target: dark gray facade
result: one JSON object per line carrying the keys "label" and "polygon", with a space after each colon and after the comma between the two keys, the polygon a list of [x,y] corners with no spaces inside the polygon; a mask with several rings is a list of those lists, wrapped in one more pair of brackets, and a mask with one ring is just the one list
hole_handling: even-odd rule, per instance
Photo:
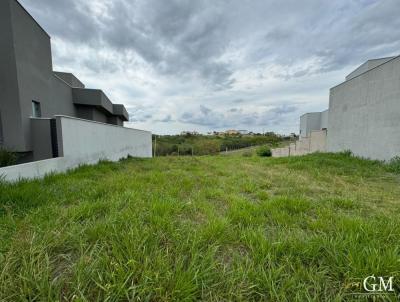
{"label": "dark gray facade", "polygon": [[[28,154],[30,159],[42,159],[50,156],[37,153],[33,150],[40,150],[40,133],[43,133],[43,137],[48,137],[50,130],[45,128],[52,123],[44,122],[34,122],[33,120],[42,118],[51,119],[56,115],[63,115],[123,126],[123,122],[129,119],[128,113],[123,105],[114,105],[101,90],[85,89],[84,84],[71,73],[57,72],[53,71],[50,37],[21,5],[15,0],[0,0],[0,147]],[[45,138],[43,144],[48,144]]]}

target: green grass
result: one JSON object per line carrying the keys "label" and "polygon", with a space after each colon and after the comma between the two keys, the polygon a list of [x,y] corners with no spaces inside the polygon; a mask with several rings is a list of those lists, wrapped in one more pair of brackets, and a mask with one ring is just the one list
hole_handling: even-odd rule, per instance
{"label": "green grass", "polygon": [[290,143],[291,139],[290,137],[281,137],[271,132],[263,135],[260,134],[256,135],[223,136],[207,135],[165,135],[163,136],[153,135],[153,148],[158,156],[177,155],[182,156],[193,155],[214,155],[220,152],[232,151],[253,146],[267,145],[271,147],[276,147],[282,144]]}
{"label": "green grass", "polygon": [[318,154],[294,158],[278,158],[245,157],[239,154],[231,156],[131,159],[115,163],[103,162],[96,166],[84,166],[65,175],[52,175],[43,180],[0,185],[0,301],[197,301],[342,301],[358,279],[374,274],[378,276],[395,276],[396,290],[400,290],[400,178],[381,163],[354,158],[341,154]]}

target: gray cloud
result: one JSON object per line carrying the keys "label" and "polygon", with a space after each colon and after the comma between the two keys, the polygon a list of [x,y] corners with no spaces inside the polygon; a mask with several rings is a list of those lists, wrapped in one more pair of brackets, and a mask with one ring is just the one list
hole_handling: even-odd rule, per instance
{"label": "gray cloud", "polygon": [[190,124],[195,124],[212,128],[220,128],[246,126],[266,126],[279,125],[283,120],[286,115],[297,112],[299,108],[295,106],[285,104],[258,111],[245,110],[242,108],[236,108],[230,109],[224,112],[223,111],[213,110],[203,105],[200,105],[199,110],[195,112],[186,112],[182,114],[179,120],[180,122]]}
{"label": "gray cloud", "polygon": [[[276,130],[283,123],[293,131],[297,125],[297,111],[324,109],[327,105],[328,89],[346,76],[349,69],[368,59],[396,54],[400,48],[400,8],[398,0],[345,0],[331,1],[309,0],[256,0],[252,1],[234,0],[213,1],[209,0],[93,0],[89,1],[71,0],[19,0],[52,36],[55,65],[87,76],[91,84],[110,89],[116,102],[125,101],[132,109],[132,121],[150,128],[155,121],[166,124],[179,123],[210,127],[222,127],[242,124],[257,127],[263,124],[274,125]],[[294,100],[288,103],[279,100]]]}
{"label": "gray cloud", "polygon": [[168,115],[161,119],[156,119],[155,122],[167,123],[171,122],[175,121],[174,120],[170,114],[168,114]]}
{"label": "gray cloud", "polygon": [[151,120],[153,116],[151,113],[149,113],[147,108],[142,106],[137,106],[133,108],[132,107],[128,108],[127,108],[129,115],[130,119],[129,121],[133,123],[140,122],[145,122]]}
{"label": "gray cloud", "polygon": [[[74,43],[89,43],[95,47],[107,47],[125,53],[134,52],[159,71],[169,74],[194,74],[213,84],[230,87],[234,80],[230,78],[234,71],[229,62],[220,59],[237,41],[248,41],[250,49],[246,59],[251,63],[256,63],[267,59],[284,66],[291,66],[297,62],[311,58],[321,59],[316,69],[319,73],[337,69],[351,63],[359,62],[360,57],[381,55],[383,47],[385,52],[393,52],[400,48],[400,32],[394,29],[400,27],[400,6],[397,0],[369,1],[343,1],[323,2],[315,0],[298,1],[288,0],[282,2],[255,0],[251,4],[240,0],[215,2],[210,0],[195,1],[187,0],[171,0],[167,1],[153,0],[128,1],[124,0],[86,2],[75,0],[68,1],[58,0],[22,0],[26,5],[52,35]],[[298,77],[307,75],[310,71],[306,68],[296,72],[291,76]]]}

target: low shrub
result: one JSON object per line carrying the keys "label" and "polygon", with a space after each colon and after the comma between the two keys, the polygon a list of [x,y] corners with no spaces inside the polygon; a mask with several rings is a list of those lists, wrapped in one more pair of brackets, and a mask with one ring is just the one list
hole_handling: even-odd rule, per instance
{"label": "low shrub", "polygon": [[272,152],[271,152],[270,148],[266,147],[267,146],[262,146],[257,149],[257,155],[263,157],[270,157],[272,156]]}
{"label": "low shrub", "polygon": [[388,163],[387,167],[390,172],[399,173],[400,175],[400,156],[396,156]]}
{"label": "low shrub", "polygon": [[12,165],[15,165],[17,162],[17,158],[16,154],[7,150],[3,149],[0,148],[0,167],[4,167]]}

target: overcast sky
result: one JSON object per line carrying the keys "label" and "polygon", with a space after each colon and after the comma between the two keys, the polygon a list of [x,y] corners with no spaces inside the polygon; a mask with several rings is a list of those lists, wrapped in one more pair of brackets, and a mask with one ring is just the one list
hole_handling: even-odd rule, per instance
{"label": "overcast sky", "polygon": [[204,132],[212,130],[241,129],[257,131],[275,131],[279,133],[298,132],[299,116],[307,112],[324,110],[328,107],[329,88],[343,81],[345,76],[367,59],[400,54],[400,0],[392,0],[216,0],[19,0],[52,37],[54,70],[72,72],[90,88],[100,88],[116,103],[124,103],[132,117],[129,126],[149,130],[161,134],[192,130]]}

